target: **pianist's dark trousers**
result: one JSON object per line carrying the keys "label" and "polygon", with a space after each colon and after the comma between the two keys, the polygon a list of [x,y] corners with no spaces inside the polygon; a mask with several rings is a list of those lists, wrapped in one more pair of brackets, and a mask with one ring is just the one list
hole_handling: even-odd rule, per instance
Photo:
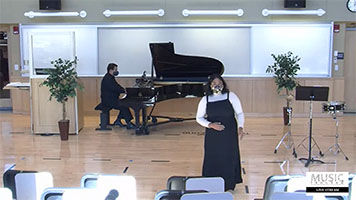
{"label": "pianist's dark trousers", "polygon": [[118,100],[117,104],[111,105],[110,107],[114,109],[119,110],[119,113],[116,120],[114,121],[116,122],[122,120],[120,119],[124,119],[126,123],[132,122],[131,121],[133,118],[131,113],[128,107],[124,105],[119,101]]}

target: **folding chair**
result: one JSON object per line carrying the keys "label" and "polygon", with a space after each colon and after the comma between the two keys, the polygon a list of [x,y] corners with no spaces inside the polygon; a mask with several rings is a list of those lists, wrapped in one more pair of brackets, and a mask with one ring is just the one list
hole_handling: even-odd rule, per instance
{"label": "folding chair", "polygon": [[184,192],[181,190],[162,190],[158,192],[157,192],[155,196],[154,200],[180,200],[180,199]]}
{"label": "folding chair", "polygon": [[62,200],[63,193],[69,190],[74,190],[79,188],[64,188],[56,187],[52,187],[50,188],[46,188],[43,192],[41,196],[41,200]]}
{"label": "folding chair", "polygon": [[104,192],[97,189],[87,188],[74,188],[76,189],[68,190],[64,191],[63,195],[61,200],[102,200],[107,199],[107,194],[104,193]]}
{"label": "folding chair", "polygon": [[167,189],[170,190],[180,190],[184,191],[185,190],[185,186],[186,180],[188,180],[190,178],[199,178],[203,176],[172,176],[168,178],[167,183]]}
{"label": "folding chair", "polygon": [[2,200],[13,200],[12,195],[12,193],[10,189],[6,188],[0,188],[0,196]]}
{"label": "folding chair", "polygon": [[206,193],[206,191],[202,190],[192,190],[188,191],[176,190],[162,190],[158,192],[157,192],[155,196],[155,200],[180,200],[181,196],[185,194],[200,193]]}
{"label": "folding chair", "polygon": [[15,199],[16,199],[16,189],[15,180],[15,176],[20,173],[34,173],[38,171],[29,171],[17,170],[13,170],[9,169],[11,170],[6,170],[3,175],[3,184],[5,188],[9,188],[11,190],[12,194],[12,198]]}
{"label": "folding chair", "polygon": [[307,196],[306,193],[302,192],[276,192],[271,195],[271,200],[313,200],[313,196]]}
{"label": "folding chair", "polygon": [[17,199],[18,200],[36,200],[40,199],[43,192],[46,188],[53,187],[53,178],[50,172],[39,172],[37,173],[20,173],[15,176],[16,193]]}
{"label": "folding chair", "polygon": [[302,175],[296,175],[292,176],[288,175],[273,175],[269,177],[268,177],[266,181],[264,191],[263,200],[271,200],[272,194],[278,192],[285,192],[287,187],[288,180],[291,178],[296,177],[302,177]]}
{"label": "folding chair", "polygon": [[224,192],[225,190],[225,186],[224,179],[220,177],[201,177],[199,178],[190,178],[186,180],[185,188],[187,191],[192,190],[204,190],[208,192]]}
{"label": "folding chair", "polygon": [[229,192],[213,192],[209,193],[203,193],[185,194],[183,195],[180,200],[233,200],[233,195]]}
{"label": "folding chair", "polygon": [[356,199],[356,177],[355,175],[352,179],[351,183],[351,187],[348,188],[352,191],[349,192],[350,196],[350,198],[351,200]]}
{"label": "folding chair", "polygon": [[109,175],[102,175],[98,177],[97,184],[97,189],[104,192],[105,194],[109,194],[112,190],[118,192],[118,200],[136,200],[136,181],[134,177],[133,176],[129,176]]}
{"label": "folding chair", "polygon": [[94,174],[88,174],[84,175],[81,179],[81,187],[86,188],[96,188],[97,184],[97,180],[100,175],[101,174],[92,173]]}
{"label": "folding chair", "polygon": [[183,194],[194,193],[199,193],[208,192],[205,190],[186,190],[186,181],[191,178],[204,178],[201,176],[172,176],[168,178],[167,183],[167,188],[166,190],[162,190],[156,193],[155,198],[155,200],[179,200]]}

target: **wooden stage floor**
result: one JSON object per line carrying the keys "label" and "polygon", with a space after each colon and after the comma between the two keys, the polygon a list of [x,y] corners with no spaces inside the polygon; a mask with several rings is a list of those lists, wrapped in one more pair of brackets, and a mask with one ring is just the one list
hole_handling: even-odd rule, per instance
{"label": "wooden stage floor", "polygon": [[[200,127],[195,121],[190,121],[166,124],[151,128],[151,135],[139,136],[134,135],[132,130],[128,130],[118,127],[108,132],[94,131],[99,121],[97,116],[91,116],[85,117],[85,128],[77,135],[71,135],[68,141],[61,142],[58,135],[50,136],[31,135],[30,130],[30,117],[26,115],[18,115],[7,112],[0,112],[0,168],[2,172],[7,165],[16,164],[16,169],[27,170],[48,171],[52,173],[55,187],[79,187],[81,177],[88,173],[117,174],[125,174],[135,176],[137,183],[137,200],[153,200],[156,192],[165,189],[168,177],[176,175],[189,176],[201,176],[201,170],[203,151],[204,128]],[[346,115],[338,117],[339,121],[340,145],[349,158],[347,162],[341,154],[330,153],[325,152],[335,141],[335,123],[329,115],[325,114],[325,117],[313,119],[313,135],[322,150],[326,155],[320,159],[326,164],[312,164],[307,168],[298,159],[293,157],[291,151],[282,146],[275,155],[274,149],[285,131],[281,118],[246,118],[245,130],[249,133],[240,143],[244,182],[236,187],[234,194],[236,199],[247,199],[262,198],[265,180],[269,175],[294,174],[304,174],[309,171],[344,171],[352,173],[356,172],[355,142],[356,138],[356,117],[352,115]],[[308,118],[293,118],[292,132],[297,146],[308,133]],[[307,151],[301,147],[297,150],[298,158],[307,156]],[[314,147],[313,155],[318,156],[318,152]]]}

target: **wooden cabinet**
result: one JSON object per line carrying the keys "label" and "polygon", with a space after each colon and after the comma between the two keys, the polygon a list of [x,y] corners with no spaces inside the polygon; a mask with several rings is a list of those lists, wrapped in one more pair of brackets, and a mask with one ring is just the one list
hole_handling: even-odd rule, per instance
{"label": "wooden cabinet", "polygon": [[[31,101],[32,109],[31,116],[32,126],[32,130],[34,134],[59,133],[58,125],[58,121],[62,119],[62,105],[55,100],[56,99],[49,100],[50,93],[48,87],[39,85],[45,80],[42,78],[32,78],[31,81]],[[81,91],[77,91],[77,97],[69,99],[66,105],[67,117],[70,121],[69,134],[77,134],[83,127],[84,123],[83,116],[83,112],[82,105],[83,95]]]}

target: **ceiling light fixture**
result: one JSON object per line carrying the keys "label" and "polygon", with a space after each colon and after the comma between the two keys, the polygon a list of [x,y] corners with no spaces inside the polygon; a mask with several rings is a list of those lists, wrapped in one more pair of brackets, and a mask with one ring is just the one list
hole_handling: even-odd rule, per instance
{"label": "ceiling light fixture", "polygon": [[262,10],[262,14],[263,16],[276,15],[312,15],[323,16],[326,12],[326,11],[322,9],[312,10],[272,10],[264,9]]}
{"label": "ceiling light fixture", "polygon": [[25,11],[24,16],[31,18],[31,19],[37,17],[55,17],[60,16],[71,17],[75,17],[80,16],[81,18],[85,18],[87,16],[87,12],[83,10],[84,11],[76,12],[36,12],[32,11],[26,12]]}
{"label": "ceiling light fixture", "polygon": [[165,12],[163,9],[160,9],[156,10],[149,10],[131,11],[117,11],[105,10],[103,13],[103,14],[105,17],[118,16],[126,16],[143,15],[148,16],[153,15],[164,16]]}

